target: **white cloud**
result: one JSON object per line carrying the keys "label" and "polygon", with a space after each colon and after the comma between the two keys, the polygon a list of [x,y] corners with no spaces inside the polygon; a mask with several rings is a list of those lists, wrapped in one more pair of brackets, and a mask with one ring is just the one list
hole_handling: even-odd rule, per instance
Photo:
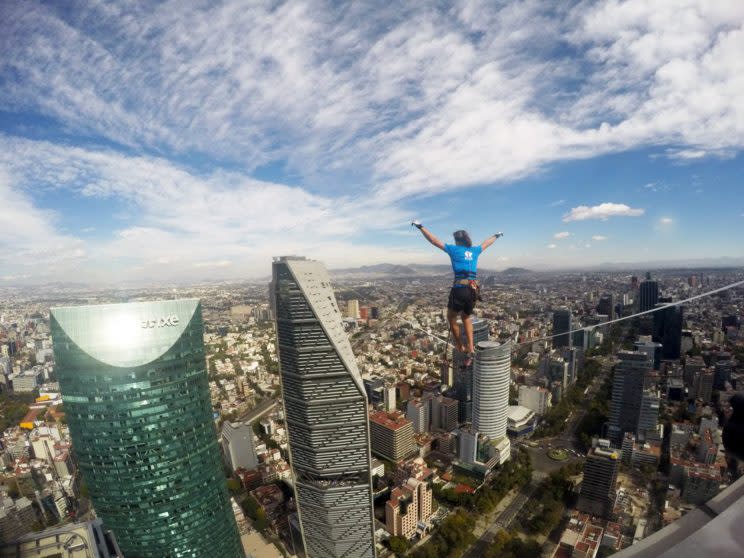
{"label": "white cloud", "polygon": [[672,218],[667,217],[663,217],[659,219],[659,223],[662,225],[669,225],[673,223],[674,222]]}
{"label": "white cloud", "polygon": [[744,146],[744,90],[738,78],[744,74],[744,5],[736,0],[649,3],[645,0],[578,2],[558,6],[546,0],[510,4],[463,0],[453,6],[411,2],[386,8],[358,3],[340,12],[331,3],[310,0],[287,3],[252,3],[249,8],[236,0],[194,6],[173,0],[156,4],[84,3],[64,14],[51,5],[26,3],[4,6],[1,31],[4,39],[0,73],[13,76],[0,91],[0,102],[11,111],[38,112],[58,122],[62,129],[164,155],[204,154],[216,161],[237,164],[247,171],[273,163],[313,182],[373,186],[381,197],[391,200],[477,184],[501,183],[532,173],[553,162],[648,146],[675,146],[668,154],[678,158],[737,152]]}
{"label": "white cloud", "polygon": [[565,202],[565,200],[561,199],[550,203],[549,206],[551,207],[555,207],[563,205]]}
{"label": "white cloud", "polygon": [[[14,139],[0,135],[0,197],[8,202],[0,206],[0,262],[43,268],[56,261],[83,260],[87,267],[115,276],[119,268],[138,269],[138,276],[154,273],[159,277],[194,277],[213,269],[232,276],[252,276],[267,272],[272,257],[284,253],[300,253],[349,266],[369,262],[370,256],[398,263],[415,259],[417,253],[405,249],[385,251],[384,247],[368,246],[357,238],[366,231],[387,229],[405,222],[407,211],[401,207],[384,207],[373,201],[348,197],[330,198],[310,193],[302,188],[256,180],[242,173],[219,171],[201,177],[164,160],[151,157],[125,156],[112,151],[94,151],[42,142]],[[29,190],[61,189],[69,199],[89,197],[113,201],[116,208],[126,206],[133,217],[111,236],[82,239],[60,232],[54,215],[34,207]],[[56,271],[74,276],[83,264],[77,263]],[[88,228],[83,215],[79,223],[81,230]],[[364,214],[374,214],[376,219],[358,219]]]}
{"label": "white cloud", "polygon": [[548,243],[547,248],[552,249],[554,249],[558,246],[555,244],[549,244]]}
{"label": "white cloud", "polygon": [[626,216],[635,217],[643,215],[646,210],[639,208],[632,208],[628,205],[608,202],[600,204],[596,206],[577,206],[564,215],[563,220],[565,222],[578,221],[590,219],[595,219],[606,220],[610,217],[617,216]]}
{"label": "white cloud", "polygon": [[58,216],[53,212],[36,208],[28,193],[13,189],[14,178],[9,170],[0,166],[0,232],[0,270],[17,270],[27,262],[42,264],[49,270],[54,270],[60,265],[83,258],[85,254],[84,244],[80,239],[60,231],[57,226]]}
{"label": "white cloud", "polygon": [[562,232],[555,233],[553,236],[554,239],[563,239],[568,237],[571,236],[571,233],[566,231],[562,231]]}
{"label": "white cloud", "polygon": [[602,241],[607,240],[607,237],[602,235],[594,235],[590,238],[595,241]]}

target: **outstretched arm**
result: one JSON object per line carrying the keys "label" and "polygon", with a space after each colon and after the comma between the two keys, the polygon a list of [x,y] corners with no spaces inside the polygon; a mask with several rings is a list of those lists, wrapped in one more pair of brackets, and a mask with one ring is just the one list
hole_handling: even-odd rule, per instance
{"label": "outstretched arm", "polygon": [[421,223],[417,221],[413,221],[411,225],[418,228],[426,239],[433,245],[442,250],[445,250],[444,243],[440,240],[432,233],[425,228]]}
{"label": "outstretched arm", "polygon": [[503,236],[503,233],[499,232],[498,232],[488,238],[481,243],[481,249],[484,250],[491,246],[495,241],[496,240],[502,236]]}

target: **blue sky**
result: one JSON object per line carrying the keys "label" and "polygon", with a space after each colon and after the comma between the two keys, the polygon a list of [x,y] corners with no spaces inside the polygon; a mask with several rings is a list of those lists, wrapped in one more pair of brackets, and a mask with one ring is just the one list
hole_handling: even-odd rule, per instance
{"label": "blue sky", "polygon": [[273,254],[306,254],[336,268],[375,263],[444,262],[407,223],[416,216],[445,239],[456,229],[467,227],[478,240],[499,229],[507,234],[481,260],[488,267],[524,266],[539,269],[592,267],[604,262],[674,262],[721,257],[744,263],[744,82],[744,4],[736,0],[580,1],[561,3],[535,0],[513,3],[474,0],[398,3],[391,7],[311,1],[242,3],[229,0],[221,2],[4,2],[0,4],[0,271],[0,284],[72,280],[106,283],[134,280],[249,278],[267,275]]}

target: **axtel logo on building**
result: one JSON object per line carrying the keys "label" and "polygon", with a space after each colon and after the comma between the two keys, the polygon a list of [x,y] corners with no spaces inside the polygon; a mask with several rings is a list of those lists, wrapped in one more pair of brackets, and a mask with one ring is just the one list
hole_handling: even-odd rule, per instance
{"label": "axtel logo on building", "polygon": [[156,328],[171,326],[176,326],[179,322],[179,318],[175,315],[166,316],[156,319],[150,319],[141,321],[141,326],[143,329],[148,328]]}

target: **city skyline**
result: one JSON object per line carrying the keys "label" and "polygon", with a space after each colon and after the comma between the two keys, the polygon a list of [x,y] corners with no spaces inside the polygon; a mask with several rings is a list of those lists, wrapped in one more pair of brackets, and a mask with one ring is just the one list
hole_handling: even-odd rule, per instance
{"label": "city skyline", "polygon": [[744,257],[735,232],[744,226],[742,95],[735,78],[741,73],[739,49],[744,31],[744,9],[737,1],[656,6],[631,2],[491,4],[465,1],[447,7],[413,4],[368,13],[361,5],[339,10],[322,3],[259,5],[248,11],[235,1],[206,7],[76,5],[7,2],[0,6],[0,101],[0,229],[0,285],[84,279],[93,284],[140,280],[267,277],[271,255],[298,252],[326,262],[330,269],[376,263],[447,263],[445,258],[423,244],[407,223],[418,217],[442,239],[465,227],[477,242],[499,229],[507,234],[480,260],[483,268],[527,267],[541,269],[596,267],[605,262],[654,262],[726,258],[740,266]]}

